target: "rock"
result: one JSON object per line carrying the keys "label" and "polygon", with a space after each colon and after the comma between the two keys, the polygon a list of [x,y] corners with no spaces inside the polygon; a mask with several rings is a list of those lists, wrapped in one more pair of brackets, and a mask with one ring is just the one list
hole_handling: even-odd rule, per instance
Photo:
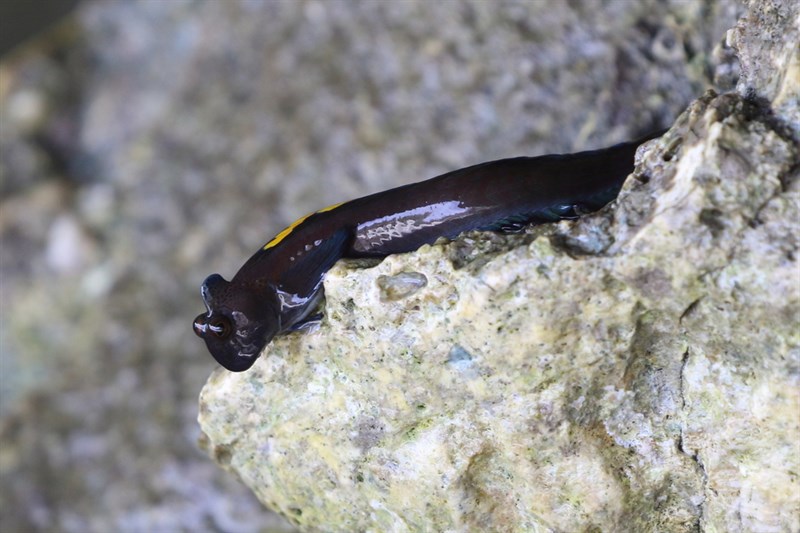
{"label": "rock", "polygon": [[800,136],[800,66],[800,51],[797,46],[800,41],[800,16],[796,3],[775,0],[753,2],[750,8],[733,29],[728,32],[728,40],[739,56],[743,67],[737,88],[740,94],[751,99],[758,99],[769,104],[775,114],[783,118],[795,137]]}
{"label": "rock", "polygon": [[[197,288],[211,271],[230,276],[245,258],[296,216],[345,199],[493,158],[594,148],[620,141],[672,122],[705,87],[714,86],[721,93],[734,89],[740,70],[733,46],[751,48],[733,33],[722,39],[744,10],[741,0],[599,2],[537,2],[466,0],[457,3],[416,0],[353,3],[344,1],[262,2],[237,0],[221,2],[82,2],[73,20],[0,61],[0,382],[0,530],[16,532],[266,531],[295,530],[272,514],[241,484],[197,449],[197,394],[216,364],[191,331],[190,320],[203,308]],[[552,235],[551,245],[575,255],[599,254],[611,246],[610,217],[601,224],[546,228],[512,239],[486,234],[462,238],[445,249],[452,264],[475,270],[513,248],[531,243],[540,232]],[[72,219],[81,231],[78,270],[50,268],[47,255],[59,218]],[[475,347],[460,344],[442,351],[466,376],[477,372]],[[769,42],[754,29],[746,37],[764,42],[763,65],[770,65]],[[361,442],[379,441],[380,432],[363,423]],[[768,17],[785,17],[786,10],[753,3]]]}
{"label": "rock", "polygon": [[[640,150],[637,169],[614,205],[575,224],[564,223],[538,230],[471,262],[454,262],[477,236],[388,258],[372,268],[341,262],[325,277],[326,315],[318,331],[275,339],[250,371],[239,374],[216,370],[201,393],[199,418],[208,452],[224,467],[237,474],[262,502],[308,531],[530,531],[534,530],[797,531],[800,512],[800,373],[798,246],[800,211],[796,105],[787,104],[800,89],[796,75],[796,5],[777,2],[775,10],[786,13],[767,28],[747,28],[772,2],[753,3],[735,31],[740,59],[748,59],[746,34],[785,35],[787,40],[775,39],[770,50],[786,58],[783,74],[764,74],[770,51],[759,49],[760,67],[743,63],[744,80],[781,79],[780,90],[740,85],[737,93],[707,94],[689,106],[665,136]],[[419,273],[428,283],[400,300],[382,299],[379,281],[401,273]],[[751,99],[753,93],[781,98],[778,115],[765,98]]]}

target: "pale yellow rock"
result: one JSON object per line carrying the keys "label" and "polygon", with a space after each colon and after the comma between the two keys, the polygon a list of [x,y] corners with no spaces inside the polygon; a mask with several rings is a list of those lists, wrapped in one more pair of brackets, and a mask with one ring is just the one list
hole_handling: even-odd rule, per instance
{"label": "pale yellow rock", "polygon": [[[537,228],[523,238],[467,235],[458,241],[392,257],[369,269],[341,261],[327,276],[325,318],[317,331],[275,339],[251,370],[240,375],[217,370],[202,392],[200,421],[208,450],[219,463],[236,474],[267,504],[306,531],[800,531],[800,171],[797,60],[798,8],[789,2],[755,2],[730,37],[743,62],[738,94],[708,94],[692,104],[664,137],[640,150],[637,169],[613,205],[578,222]],[[389,296],[381,292],[389,279],[400,288]],[[776,107],[745,99],[752,92]]]}
{"label": "pale yellow rock", "polygon": [[[599,215],[540,231],[524,244],[454,270],[451,259],[456,244],[431,246],[363,269],[342,261],[327,275],[325,319],[318,331],[274,340],[251,370],[240,375],[217,370],[202,393],[200,422],[215,458],[242,478],[264,502],[307,531],[506,531],[653,530],[766,531],[797,530],[800,510],[800,431],[798,239],[798,178],[788,172],[798,161],[797,147],[757,119],[743,120],[746,106],[736,95],[707,96],[693,104],[664,138],[647,146],[637,173],[650,181],[629,180],[617,203]],[[402,300],[382,301],[378,278],[411,272],[424,275],[428,283]],[[563,242],[583,241],[610,218],[614,243],[599,255],[575,255]],[[663,159],[667,146],[681,145],[669,164]]]}

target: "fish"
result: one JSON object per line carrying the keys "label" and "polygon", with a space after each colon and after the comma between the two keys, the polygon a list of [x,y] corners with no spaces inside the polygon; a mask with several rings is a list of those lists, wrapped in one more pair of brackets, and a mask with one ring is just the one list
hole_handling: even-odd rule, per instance
{"label": "fish", "polygon": [[203,340],[214,359],[227,370],[237,373],[248,370],[275,336],[298,330],[318,316],[314,314],[324,295],[323,279],[326,272],[341,258],[382,258],[392,254],[407,253],[443,238],[452,239],[467,231],[519,232],[528,226],[575,218],[599,210],[616,197],[625,180],[633,172],[636,149],[642,144],[662,135],[663,130],[638,139],[601,149],[576,153],[517,157],[490,161],[452,171],[430,179],[379,192],[331,206],[302,217],[277,234],[248,259],[229,282],[218,274],[209,275],[201,285],[201,295],[207,311],[194,318],[193,331]]}

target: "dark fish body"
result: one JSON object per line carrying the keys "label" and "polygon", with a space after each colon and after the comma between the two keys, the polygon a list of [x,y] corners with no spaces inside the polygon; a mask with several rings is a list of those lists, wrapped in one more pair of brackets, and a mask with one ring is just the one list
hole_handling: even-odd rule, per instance
{"label": "dark fish body", "polygon": [[431,179],[373,194],[321,210],[297,221],[279,234],[252,256],[228,283],[218,273],[208,277],[200,289],[208,311],[195,319],[194,331],[205,340],[214,358],[229,371],[243,371],[250,367],[274,336],[297,328],[316,306],[322,295],[322,276],[339,258],[378,257],[412,251],[441,237],[453,238],[468,230],[515,231],[526,225],[551,222],[598,210],[615,198],[625,179],[633,171],[635,151],[640,144],[664,133],[660,132],[637,141],[620,144],[604,149],[571,154],[513,158],[487,162],[447,173]]}

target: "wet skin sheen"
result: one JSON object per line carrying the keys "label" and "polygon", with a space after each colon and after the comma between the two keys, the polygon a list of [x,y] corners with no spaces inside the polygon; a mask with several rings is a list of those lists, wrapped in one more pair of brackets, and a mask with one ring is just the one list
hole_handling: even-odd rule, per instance
{"label": "wet skin sheen", "polygon": [[637,141],[619,144],[605,149],[572,154],[514,158],[488,162],[458,170],[424,181],[373,194],[321,210],[299,220],[281,232],[253,255],[229,282],[217,274],[209,275],[200,288],[207,311],[196,318],[193,325],[195,333],[204,340],[213,357],[228,370],[237,372],[249,369],[273,337],[299,328],[321,301],[323,276],[339,258],[378,257],[412,251],[441,237],[453,238],[468,230],[517,231],[527,225],[551,222],[598,210],[615,198],[625,179],[633,171],[635,150],[640,144],[664,133],[660,132]]}

